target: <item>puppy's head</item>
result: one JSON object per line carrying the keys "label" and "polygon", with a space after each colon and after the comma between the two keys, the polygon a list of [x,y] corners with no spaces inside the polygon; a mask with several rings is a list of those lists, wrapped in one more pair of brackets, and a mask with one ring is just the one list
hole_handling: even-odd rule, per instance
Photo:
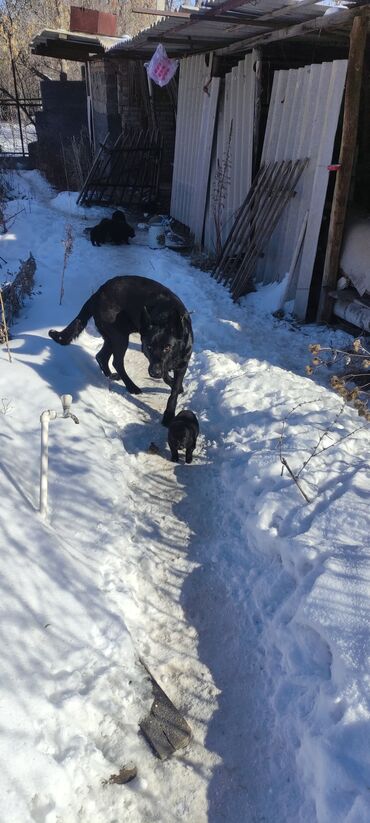
{"label": "puppy's head", "polygon": [[127,223],[126,222],[126,218],[124,213],[118,210],[117,210],[113,212],[111,219],[115,222]]}
{"label": "puppy's head", "polygon": [[182,410],[170,421],[169,428],[169,432],[172,438],[185,441],[193,437],[194,443],[195,443],[199,433],[199,423],[195,414],[190,410]]}
{"label": "puppy's head", "polygon": [[168,428],[168,442],[171,449],[179,450],[184,449],[195,448],[199,431],[199,426],[198,421],[194,413],[189,410],[184,410],[176,415],[170,422]]}
{"label": "puppy's head", "polygon": [[151,377],[156,379],[160,379],[173,368],[178,356],[181,345],[181,341],[182,325],[180,316],[175,312],[170,313],[166,312],[160,313],[158,311],[150,312],[144,307],[141,318],[141,329],[140,329],[142,345],[142,350],[149,362],[148,372]]}

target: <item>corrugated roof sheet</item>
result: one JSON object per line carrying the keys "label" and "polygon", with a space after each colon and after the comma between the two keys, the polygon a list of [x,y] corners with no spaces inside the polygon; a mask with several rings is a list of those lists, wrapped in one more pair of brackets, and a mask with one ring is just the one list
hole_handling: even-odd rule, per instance
{"label": "corrugated roof sheet", "polygon": [[[206,6],[194,10],[188,19],[181,19],[179,14],[179,22],[173,17],[162,19],[133,37],[129,44],[122,47],[114,46],[114,51],[147,55],[151,53],[160,41],[164,44],[170,56],[178,56],[203,50],[222,48],[234,43],[297,24],[307,23],[323,16],[327,10],[327,4],[316,0],[251,0],[223,0],[217,3],[207,0]],[[348,0],[347,7],[353,5],[357,0]],[[343,17],[347,13],[342,7]]]}
{"label": "corrugated roof sheet", "polygon": [[[311,30],[321,30],[323,16],[328,13],[328,4],[317,0],[225,0],[218,2],[206,0],[206,4],[198,9],[180,8],[178,13],[168,17],[164,16],[132,38],[126,36],[115,38],[71,32],[46,30],[35,37],[31,45],[33,52],[53,56],[65,56],[71,59],[85,59],[79,55],[106,54],[144,59],[151,55],[159,42],[164,44],[169,55],[178,57],[198,52],[225,48],[242,41],[245,48],[260,40],[269,39],[276,30],[281,33],[278,37],[291,36],[294,26],[302,24],[305,34]],[[348,0],[343,7],[335,7],[331,24],[343,29],[352,17],[351,8],[369,4],[364,0]]]}
{"label": "corrugated roof sheet", "polygon": [[60,56],[55,54],[56,48],[60,51],[65,51],[65,58],[79,60],[86,59],[90,56],[99,55],[103,55],[116,46],[121,47],[132,39],[129,35],[123,35],[119,37],[111,37],[102,35],[68,31],[63,29],[56,30],[50,29],[46,29],[36,35],[30,45],[32,52],[38,54],[43,54],[47,56]]}

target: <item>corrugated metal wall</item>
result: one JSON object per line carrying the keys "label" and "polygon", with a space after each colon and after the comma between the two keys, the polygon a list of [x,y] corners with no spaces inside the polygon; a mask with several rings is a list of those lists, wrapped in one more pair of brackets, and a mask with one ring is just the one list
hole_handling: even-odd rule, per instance
{"label": "corrugated metal wall", "polygon": [[[224,243],[235,219],[237,211],[247,195],[252,180],[253,130],[255,95],[255,53],[250,53],[227,74],[218,91],[215,77],[208,87],[210,96],[203,90],[210,73],[203,56],[192,56],[181,61],[176,140],[171,208],[171,215],[190,227],[199,241],[203,237],[205,250],[215,251],[216,237],[214,214],[217,179],[225,160],[230,142],[230,162],[227,174],[227,183],[221,201],[221,238]],[[288,296],[295,299],[295,311],[301,318],[305,316],[329,176],[328,166],[333,160],[332,153],[346,77],[347,60],[340,60],[286,71],[275,71],[263,146],[262,163],[309,158],[309,162],[297,186],[295,196],[285,209],[257,268],[256,280],[265,283],[281,280],[289,270],[303,222],[307,218],[307,225],[301,252]],[[204,196],[209,175],[207,202],[200,202],[200,192]],[[213,151],[210,159],[209,150],[213,131]]]}
{"label": "corrugated metal wall", "polygon": [[213,212],[215,207],[218,169],[222,169],[227,155],[231,127],[230,151],[229,155],[230,159],[221,216],[222,228],[222,241],[225,241],[235,219],[237,211],[247,195],[252,179],[254,109],[255,89],[254,54],[250,53],[226,75],[219,105],[219,112],[211,171],[205,223],[204,246],[214,252],[216,235]]}
{"label": "corrugated metal wall", "polygon": [[[215,206],[218,170],[223,168],[228,150],[231,122],[232,124],[228,167],[220,214],[222,226],[222,239],[225,240],[233,222],[237,210],[245,198],[251,183],[252,171],[255,76],[253,69],[254,56],[250,53],[227,75],[221,86],[219,78],[213,78],[208,88],[208,95],[203,89],[209,79],[210,69],[206,65],[203,56],[192,56],[181,61],[179,87],[174,168],[172,187],[171,215],[191,228],[200,242],[204,223],[204,245],[207,250],[214,251],[216,234],[213,213]],[[207,184],[209,177],[209,184],[205,212],[200,200],[200,188]],[[209,156],[210,141],[212,150]]]}
{"label": "corrugated metal wall", "polygon": [[308,219],[304,242],[296,276],[292,283],[290,296],[295,298],[295,312],[301,317],[305,316],[329,176],[328,166],[332,161],[332,153],[345,82],[347,61],[343,60],[329,63],[317,64],[294,70],[275,72],[263,147],[262,162],[309,157],[309,163],[296,188],[296,195],[286,209],[268,245],[257,272],[257,280],[267,283],[283,279],[289,268],[303,220],[308,210]]}
{"label": "corrugated metal wall", "polygon": [[203,88],[209,78],[209,69],[206,64],[204,55],[196,55],[180,61],[180,68],[174,164],[171,199],[171,216],[193,229],[193,205],[196,201],[197,189],[196,173],[198,156],[201,149],[199,142],[201,126],[203,100],[205,96]]}

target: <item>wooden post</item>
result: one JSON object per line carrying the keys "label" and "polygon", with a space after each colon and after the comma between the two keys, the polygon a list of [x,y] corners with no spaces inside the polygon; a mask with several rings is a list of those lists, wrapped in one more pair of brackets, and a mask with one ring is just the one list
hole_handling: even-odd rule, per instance
{"label": "wooden post", "polygon": [[317,321],[324,322],[329,320],[332,312],[333,300],[329,294],[336,286],[340,255],[354,158],[357,138],[358,120],[363,64],[369,18],[365,9],[354,19],[351,31],[345,97],[342,136],[339,161],[340,167],[337,174],[333,198],[323,276]]}

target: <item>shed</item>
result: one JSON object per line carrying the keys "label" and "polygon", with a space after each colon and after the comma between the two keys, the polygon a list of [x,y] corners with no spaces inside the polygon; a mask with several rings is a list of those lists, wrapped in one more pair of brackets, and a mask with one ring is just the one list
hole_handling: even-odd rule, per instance
{"label": "shed", "polygon": [[[369,78],[370,66],[366,40],[369,5],[361,0],[332,5],[311,0],[243,0],[226,0],[208,3],[196,9],[182,8],[177,12],[161,12],[163,18],[128,41],[105,44],[99,70],[109,75],[117,64],[128,77],[127,67],[133,60],[141,66],[150,57],[159,41],[164,44],[170,56],[180,60],[171,200],[171,215],[191,229],[198,244],[211,253],[218,253],[218,276],[231,290],[236,299],[251,287],[252,280],[265,283],[290,277],[285,297],[293,301],[296,316],[328,318],[333,305],[340,313],[340,296],[335,294],[344,219],[349,195],[352,210],[360,206],[370,211],[368,193],[370,128],[368,83],[362,83],[359,140],[353,145],[358,119],[361,66],[365,60],[364,77]],[[349,109],[352,117],[352,146],[345,146],[346,156],[342,155],[346,124]],[[88,52],[90,84],[99,65],[95,56]],[[349,62],[357,67],[354,72],[347,71],[350,43],[353,52]],[[46,36],[48,55],[57,46]],[[324,289],[319,307],[321,276],[324,268]],[[34,40],[33,47],[40,54],[41,42]],[[342,102],[347,79],[346,106]],[[351,27],[356,17],[357,35]]]}

